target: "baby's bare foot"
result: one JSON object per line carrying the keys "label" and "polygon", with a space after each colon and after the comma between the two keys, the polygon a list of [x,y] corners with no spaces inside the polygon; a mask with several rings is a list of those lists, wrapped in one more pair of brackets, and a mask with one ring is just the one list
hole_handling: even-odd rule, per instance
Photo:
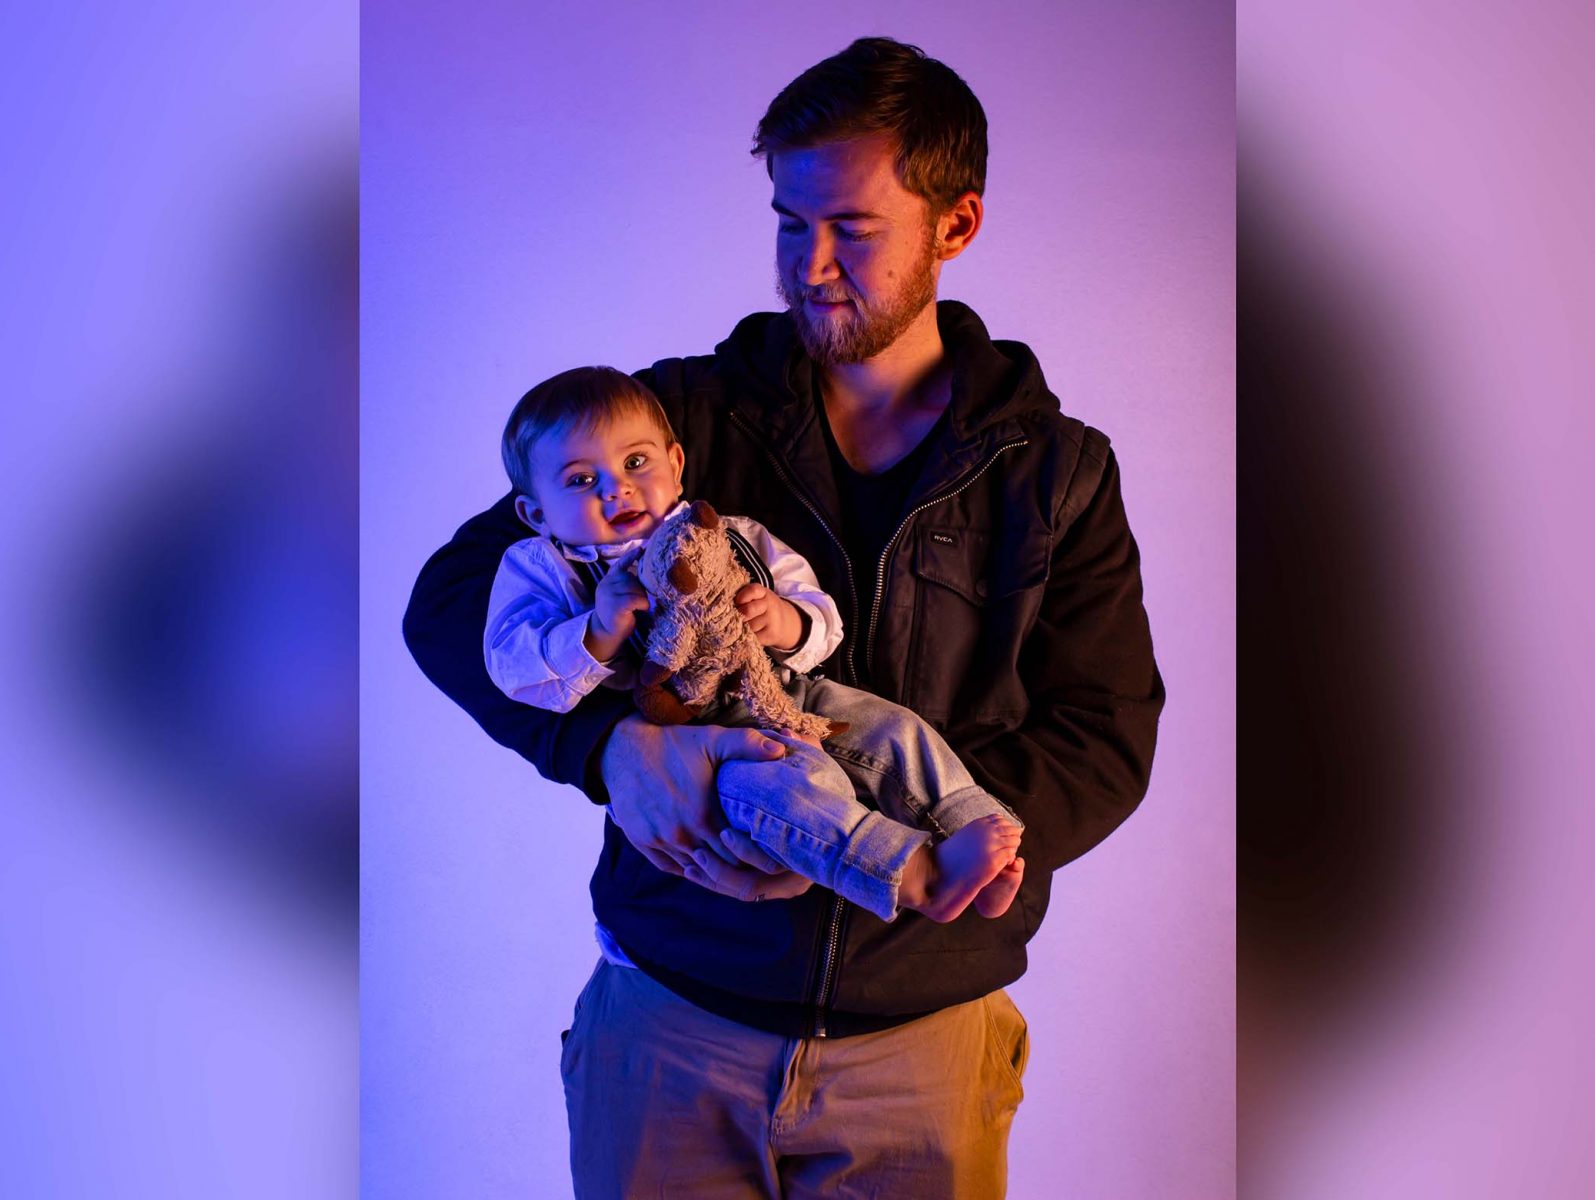
{"label": "baby's bare foot", "polygon": [[[923,849],[910,859],[899,887],[899,904],[944,924],[957,918],[986,887],[991,884],[1014,862],[1022,831],[1003,816],[995,814],[971,822],[933,849]],[[1011,891],[996,912],[1004,911],[1012,898]],[[1011,888],[1017,890],[1017,878]]]}
{"label": "baby's bare foot", "polygon": [[979,891],[973,901],[973,906],[980,915],[987,918],[995,918],[1006,912],[1016,895],[1023,879],[1024,869],[1024,860],[1016,856],[992,881]]}

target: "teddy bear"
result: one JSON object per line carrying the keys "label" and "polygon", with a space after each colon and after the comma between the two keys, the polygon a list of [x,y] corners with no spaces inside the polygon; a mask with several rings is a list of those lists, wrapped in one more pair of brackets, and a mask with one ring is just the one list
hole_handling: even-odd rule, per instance
{"label": "teddy bear", "polygon": [[758,726],[818,740],[846,727],[801,710],[783,688],[769,657],[735,605],[736,594],[752,580],[737,560],[720,518],[708,502],[700,500],[664,521],[648,540],[635,572],[653,600],[653,622],[634,692],[638,710],[657,724],[682,724],[695,718],[724,691],[733,691],[746,703]]}

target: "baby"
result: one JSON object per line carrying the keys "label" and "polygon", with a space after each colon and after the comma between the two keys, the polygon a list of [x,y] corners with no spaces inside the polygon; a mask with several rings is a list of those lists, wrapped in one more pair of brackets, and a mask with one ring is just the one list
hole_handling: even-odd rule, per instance
{"label": "baby", "polygon": [[[1022,826],[1012,812],[974,782],[949,746],[915,714],[869,693],[805,674],[829,657],[842,640],[841,617],[805,559],[748,517],[721,517],[753,581],[737,592],[736,607],[783,673],[786,688],[803,710],[825,717],[841,730],[826,741],[830,756],[781,730],[789,755],[779,763],[726,763],[717,780],[726,819],[787,866],[889,921],[904,907],[944,923],[971,907],[990,918],[1007,911],[1022,879],[1024,861],[1017,856]],[[638,381],[612,368],[588,367],[562,373],[532,389],[516,404],[503,436],[503,460],[516,492],[515,511],[539,535],[515,544],[504,554],[490,597],[483,650],[489,675],[508,697],[546,709],[566,712],[598,686],[631,688],[641,657],[650,598],[632,570],[647,537],[682,506],[683,452],[656,397]],[[719,724],[750,725],[751,717],[739,702],[724,701],[701,717]]]}

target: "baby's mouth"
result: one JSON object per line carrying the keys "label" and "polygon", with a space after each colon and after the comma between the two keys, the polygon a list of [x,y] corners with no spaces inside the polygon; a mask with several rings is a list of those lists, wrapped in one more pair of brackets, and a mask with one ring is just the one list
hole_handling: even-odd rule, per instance
{"label": "baby's mouth", "polygon": [[633,528],[647,517],[647,512],[640,510],[627,510],[610,518],[610,523],[613,528],[624,531]]}

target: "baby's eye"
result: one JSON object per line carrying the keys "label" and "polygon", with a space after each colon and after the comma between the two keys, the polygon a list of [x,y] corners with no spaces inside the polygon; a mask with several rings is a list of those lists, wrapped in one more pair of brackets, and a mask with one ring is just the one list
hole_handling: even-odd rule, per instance
{"label": "baby's eye", "polygon": [[624,464],[627,470],[635,470],[639,469],[648,462],[646,454],[638,453],[627,457]]}
{"label": "baby's eye", "polygon": [[589,486],[593,481],[593,475],[589,473],[575,473],[567,478],[566,485],[568,488],[579,489]]}

